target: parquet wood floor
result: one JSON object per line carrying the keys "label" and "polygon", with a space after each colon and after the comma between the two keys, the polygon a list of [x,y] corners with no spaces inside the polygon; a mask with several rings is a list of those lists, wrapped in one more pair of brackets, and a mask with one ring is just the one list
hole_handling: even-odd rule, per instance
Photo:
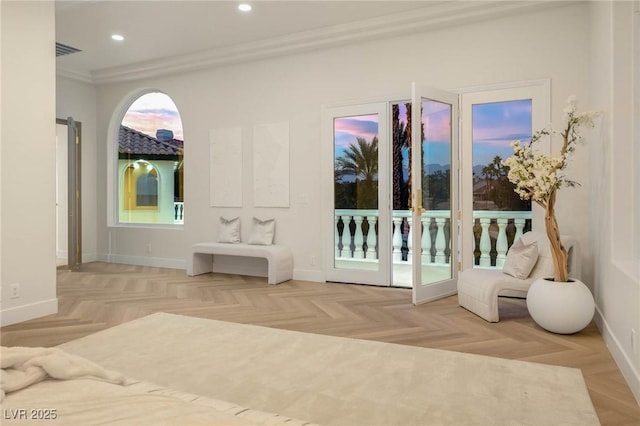
{"label": "parquet wood floor", "polygon": [[80,272],[58,271],[59,313],[0,329],[0,339],[3,346],[54,346],[157,311],[315,333],[442,349],[512,359],[544,363],[581,369],[602,425],[640,425],[640,408],[604,343],[594,323],[577,335],[561,336],[545,332],[533,323],[522,299],[500,299],[500,322],[492,324],[459,307],[455,296],[418,306],[412,306],[410,290],[292,280],[275,286],[267,285],[266,278],[216,274],[188,277],[183,270],[177,270],[95,262],[83,265]]}

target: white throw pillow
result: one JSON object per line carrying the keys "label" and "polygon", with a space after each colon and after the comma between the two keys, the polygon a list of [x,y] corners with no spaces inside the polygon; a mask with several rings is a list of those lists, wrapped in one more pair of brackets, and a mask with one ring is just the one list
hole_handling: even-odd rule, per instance
{"label": "white throw pillow", "polygon": [[254,217],[253,220],[253,226],[251,234],[249,239],[248,244],[259,245],[272,245],[273,243],[275,227],[275,219],[269,219],[264,221]]}
{"label": "white throw pillow", "polygon": [[553,277],[554,273],[554,264],[552,256],[549,248],[545,246],[545,248],[539,251],[539,255],[538,260],[530,274],[531,277],[541,278]]}
{"label": "white throw pillow", "polygon": [[240,218],[236,217],[231,219],[227,219],[221,216],[220,220],[218,236],[218,242],[227,243],[240,243]]}
{"label": "white throw pillow", "polygon": [[507,253],[506,259],[503,268],[503,272],[516,278],[523,279],[528,278],[538,259],[538,246],[536,240],[525,243],[526,238],[520,238],[512,245]]}

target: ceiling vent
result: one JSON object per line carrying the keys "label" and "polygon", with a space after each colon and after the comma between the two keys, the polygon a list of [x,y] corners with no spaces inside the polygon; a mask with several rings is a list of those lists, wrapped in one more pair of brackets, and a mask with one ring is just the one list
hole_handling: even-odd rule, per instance
{"label": "ceiling vent", "polygon": [[69,46],[56,42],[56,57],[74,53],[76,52],[80,52],[82,50]]}

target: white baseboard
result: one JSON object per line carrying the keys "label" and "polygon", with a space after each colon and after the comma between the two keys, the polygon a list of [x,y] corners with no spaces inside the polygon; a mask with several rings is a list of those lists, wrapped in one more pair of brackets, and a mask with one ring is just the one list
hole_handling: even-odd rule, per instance
{"label": "white baseboard", "polygon": [[618,367],[621,371],[637,402],[640,404],[640,374],[636,369],[632,361],[623,349],[618,338],[613,333],[606,320],[596,305],[596,310],[595,321],[603,337],[603,339],[614,359]]}
{"label": "white baseboard", "polygon": [[326,282],[324,275],[322,271],[312,270],[308,270],[294,269],[293,274],[293,279],[305,281],[322,282]]}
{"label": "white baseboard", "polygon": [[99,260],[99,257],[97,253],[84,253],[83,251],[82,256],[82,263],[94,262]]}
{"label": "white baseboard", "polygon": [[57,313],[58,311],[58,298],[51,299],[29,304],[6,309],[0,310],[0,326],[6,326]]}
{"label": "white baseboard", "polygon": [[124,264],[155,267],[177,269],[186,269],[186,263],[184,259],[159,258],[153,257],[118,255],[101,254],[96,256],[95,260],[110,263],[119,263]]}

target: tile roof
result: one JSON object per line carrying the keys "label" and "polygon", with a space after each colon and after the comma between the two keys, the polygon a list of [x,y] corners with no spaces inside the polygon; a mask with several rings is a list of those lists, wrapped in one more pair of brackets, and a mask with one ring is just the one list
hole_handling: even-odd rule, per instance
{"label": "tile roof", "polygon": [[179,155],[183,155],[184,142],[176,139],[171,139],[163,141],[128,127],[121,125],[119,132],[119,146],[118,150],[119,154],[133,154],[142,155],[165,156],[169,156],[173,157]]}

